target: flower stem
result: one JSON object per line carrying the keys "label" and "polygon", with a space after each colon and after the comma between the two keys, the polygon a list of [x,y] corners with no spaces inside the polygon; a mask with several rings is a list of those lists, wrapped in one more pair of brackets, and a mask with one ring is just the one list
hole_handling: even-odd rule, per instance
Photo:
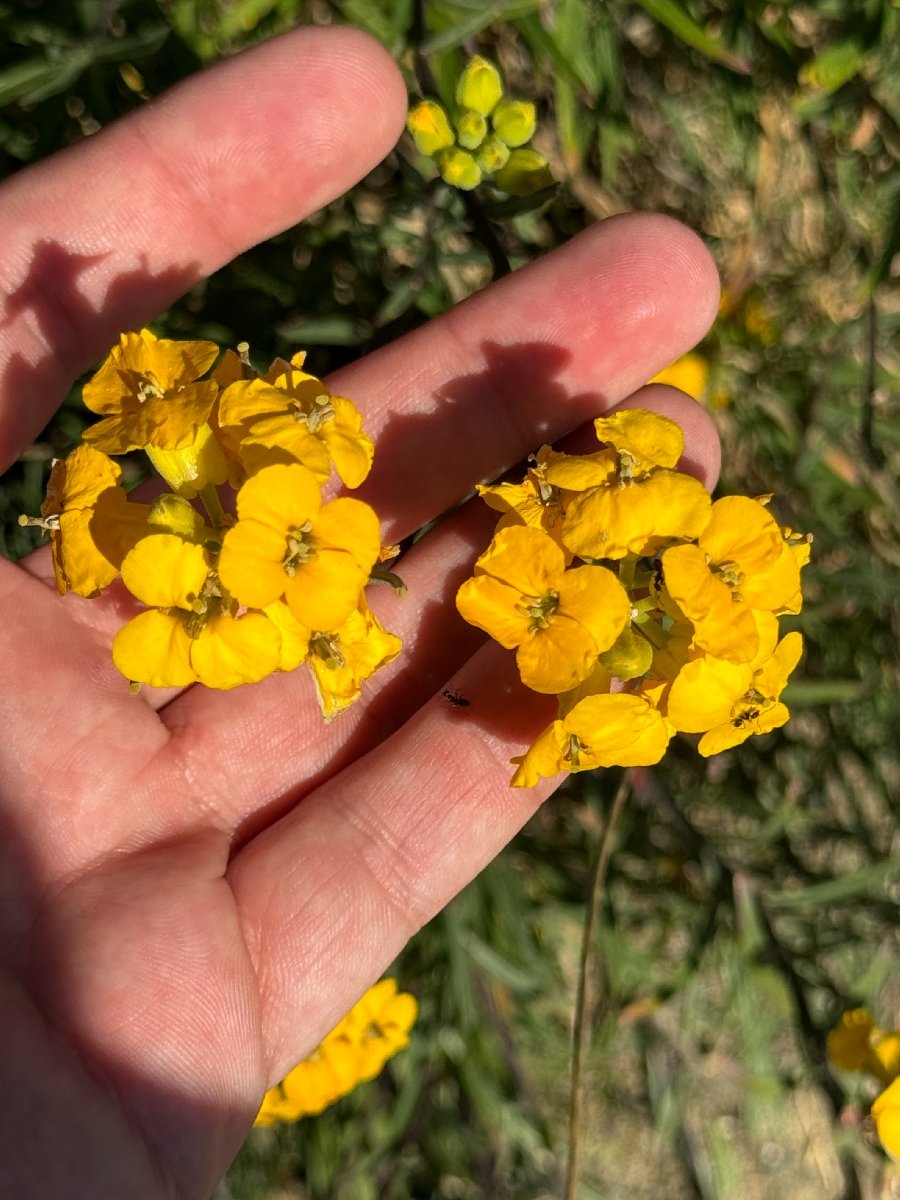
{"label": "flower stem", "polygon": [[214,484],[206,484],[200,492],[199,497],[209,518],[217,532],[222,533],[228,525],[228,519]]}
{"label": "flower stem", "polygon": [[575,1200],[578,1181],[581,1121],[584,1096],[584,1068],[587,1051],[599,1004],[599,997],[594,995],[588,1003],[588,981],[597,979],[596,931],[605,893],[605,884],[616,831],[630,787],[628,771],[626,772],[614,796],[595,865],[583,928],[578,985],[576,994],[570,1091],[569,1146],[564,1195],[564,1200]]}

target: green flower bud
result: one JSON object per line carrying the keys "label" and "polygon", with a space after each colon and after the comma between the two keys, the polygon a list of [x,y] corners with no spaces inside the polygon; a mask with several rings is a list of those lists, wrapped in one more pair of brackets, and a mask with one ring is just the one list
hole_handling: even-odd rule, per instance
{"label": "green flower bud", "polygon": [[493,111],[491,119],[494,130],[509,148],[520,147],[530,140],[534,134],[536,126],[536,111],[533,102],[502,100]]}
{"label": "green flower bud", "polygon": [[486,139],[476,155],[476,161],[485,174],[492,174],[504,167],[510,156],[510,151],[507,145],[495,134]]}
{"label": "green flower bud", "polygon": [[649,642],[629,623],[623,630],[611,648],[599,656],[602,666],[618,679],[625,681],[643,676],[650,668],[653,657],[653,649]]}
{"label": "green flower bud", "polygon": [[507,164],[496,173],[493,179],[495,186],[512,195],[528,195],[551,185],[554,181],[546,160],[533,149],[512,149]]}
{"label": "green flower bud", "polygon": [[460,146],[467,150],[475,151],[481,145],[487,135],[487,121],[483,115],[471,109],[462,111],[456,122],[457,139]]}
{"label": "green flower bud", "polygon": [[462,190],[471,191],[482,181],[482,171],[472,154],[462,149],[454,148],[442,151],[436,159],[440,175],[447,183]]}
{"label": "green flower bud", "polygon": [[453,145],[454,135],[445,112],[437,102],[425,100],[415,106],[407,115],[407,127],[419,151],[429,156],[433,156],[442,150]]}
{"label": "green flower bud", "polygon": [[471,109],[487,117],[503,95],[503,85],[497,68],[487,60],[479,56],[474,56],[469,62],[458,80],[456,91],[456,100],[461,107]]}

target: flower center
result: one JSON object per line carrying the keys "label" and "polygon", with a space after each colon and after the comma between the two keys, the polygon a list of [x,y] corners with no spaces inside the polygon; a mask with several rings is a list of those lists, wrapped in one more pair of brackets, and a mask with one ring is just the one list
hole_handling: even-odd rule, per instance
{"label": "flower center", "polygon": [[153,372],[148,371],[139,375],[136,387],[136,396],[140,404],[144,404],[148,400],[152,398],[162,398],[165,394],[165,390]]}
{"label": "flower center", "polygon": [[729,560],[721,562],[713,562],[708,559],[709,568],[714,577],[725,583],[734,593],[739,588],[744,578],[744,573],[736,562]]}
{"label": "flower center", "polygon": [[300,401],[293,401],[291,405],[294,418],[298,423],[305,424],[311,433],[316,433],[322,425],[335,418],[335,412],[331,400],[331,395],[323,394],[315,397],[313,408],[308,413]]}
{"label": "flower center", "polygon": [[335,669],[345,665],[346,659],[339,646],[339,639],[335,634],[327,633],[317,633],[311,639],[309,645],[310,652],[320,659],[329,667]]}
{"label": "flower center", "polygon": [[559,596],[557,592],[550,590],[539,597],[523,597],[524,603],[523,608],[529,619],[531,632],[541,629],[546,628],[559,608]]}
{"label": "flower center", "polygon": [[283,566],[287,575],[293,577],[299,567],[315,558],[317,554],[315,542],[311,537],[312,523],[308,521],[301,525],[290,530],[286,539],[286,548],[283,560]]}

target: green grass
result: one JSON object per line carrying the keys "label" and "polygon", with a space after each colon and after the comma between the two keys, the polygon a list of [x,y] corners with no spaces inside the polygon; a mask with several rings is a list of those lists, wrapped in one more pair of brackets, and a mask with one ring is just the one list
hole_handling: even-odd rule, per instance
{"label": "green grass", "polygon": [[[861,1081],[833,1078],[823,1059],[824,1034],[844,1009],[864,1001],[885,1024],[900,1023],[897,929],[898,666],[900,289],[893,264],[900,245],[900,11],[891,2],[738,5],[704,0],[431,1],[421,10],[410,0],[138,0],[117,5],[52,1],[0,7],[0,169],[8,173],[105,124],[209,61],[297,22],[350,21],[370,29],[394,53],[414,88],[413,53],[422,51],[444,94],[464,55],[476,49],[501,63],[511,91],[539,102],[541,147],[562,183],[551,203],[503,222],[501,247],[514,267],[564,242],[585,225],[619,210],[656,209],[681,217],[705,238],[723,271],[729,305],[703,347],[724,453],[722,492],[777,493],[778,514],[816,537],[800,619],[808,654],[787,699],[795,715],[785,730],[708,762],[678,742],[658,769],[637,772],[614,854],[601,923],[604,1002],[589,1054],[583,1183],[584,1200],[875,1198],[890,1171],[869,1130],[836,1120],[844,1105],[861,1116],[870,1097]],[[411,1045],[382,1075],[315,1120],[251,1136],[222,1191],[238,1200],[431,1197],[526,1200],[559,1195],[564,1167],[570,1027],[587,878],[615,779],[573,779],[482,877],[412,942],[394,968],[403,987],[419,996],[422,1014]],[[405,144],[378,171],[316,218],[251,251],[160,317],[166,334],[250,341],[261,361],[304,345],[321,374],[414,327],[489,279],[492,265],[458,197],[424,182]],[[33,543],[14,517],[37,510],[49,459],[72,446],[84,421],[76,395],[0,486],[0,552],[16,557]]]}

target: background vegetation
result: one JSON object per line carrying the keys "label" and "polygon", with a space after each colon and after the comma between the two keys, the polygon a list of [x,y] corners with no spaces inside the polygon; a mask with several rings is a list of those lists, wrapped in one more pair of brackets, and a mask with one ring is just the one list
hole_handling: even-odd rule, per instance
{"label": "background vegetation", "polygon": [[[499,234],[502,253],[515,268],[613,212],[650,208],[678,215],[708,240],[727,284],[722,316],[701,350],[710,372],[704,395],[724,440],[723,492],[776,492],[780,516],[816,536],[803,615],[806,661],[787,699],[796,716],[784,730],[707,762],[679,741],[659,768],[634,773],[602,909],[603,998],[589,1056],[582,1196],[587,1200],[872,1199],[900,1193],[865,1116],[871,1094],[864,1081],[835,1077],[824,1060],[824,1035],[843,1010],[864,1002],[884,1025],[900,1025],[897,928],[900,869],[894,799],[898,792],[898,683],[900,291],[895,260],[900,247],[900,9],[890,0],[821,0],[817,3],[710,0],[31,0],[0,5],[0,169],[9,173],[108,123],[209,62],[296,23],[350,22],[371,30],[393,52],[415,91],[414,56],[422,54],[443,89],[473,50],[500,63],[510,91],[539,103],[539,145],[561,185],[539,210],[508,217]],[[284,1129],[255,1131],[220,1192],[237,1200],[419,1198],[532,1200],[559,1195],[566,1140],[569,1036],[588,873],[616,780],[611,773],[567,785],[484,875],[409,945],[394,973],[422,1004],[413,1043],[382,1075],[321,1116]],[[160,332],[251,343],[261,362],[305,345],[320,375],[410,328],[488,282],[495,267],[461,198],[423,181],[414,149],[404,142],[382,167],[323,213],[240,258],[160,317]],[[85,420],[75,392],[52,425],[0,484],[0,551],[15,557],[31,545],[15,515],[38,510],[50,457],[68,451]]]}

